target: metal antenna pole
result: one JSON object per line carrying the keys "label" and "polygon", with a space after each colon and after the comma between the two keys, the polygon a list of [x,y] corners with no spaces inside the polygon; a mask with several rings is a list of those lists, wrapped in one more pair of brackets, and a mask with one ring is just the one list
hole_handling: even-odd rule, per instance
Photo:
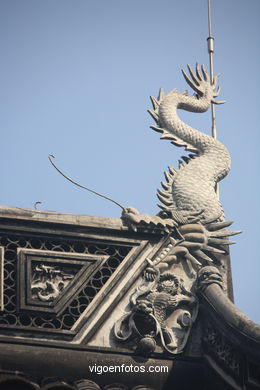
{"label": "metal antenna pole", "polygon": [[[213,61],[214,47],[214,39],[212,35],[211,11],[211,0],[208,0],[208,27],[209,35],[207,39],[208,45],[209,60],[210,66],[210,75],[211,83],[213,83],[214,73]],[[211,106],[212,120],[212,137],[216,139],[217,138],[216,123],[215,105],[212,102]]]}
{"label": "metal antenna pole", "polygon": [[[211,0],[208,0],[208,27],[209,35],[207,39],[208,45],[209,60],[210,68],[210,76],[211,84],[213,84],[214,72],[213,60],[214,48],[214,39],[212,35],[212,31],[211,12]],[[215,106],[212,102],[211,105],[212,125],[212,136],[215,140],[217,138],[216,121],[216,117]],[[218,197],[219,199],[219,187],[217,183],[216,185],[215,190]]]}

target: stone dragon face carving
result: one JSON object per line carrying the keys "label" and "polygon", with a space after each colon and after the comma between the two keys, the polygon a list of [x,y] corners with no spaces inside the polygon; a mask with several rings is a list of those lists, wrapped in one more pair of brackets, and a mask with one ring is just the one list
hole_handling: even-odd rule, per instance
{"label": "stone dragon face carving", "polygon": [[134,338],[136,342],[138,350],[143,353],[150,353],[154,351],[158,341],[163,348],[170,353],[178,353],[182,351],[186,341],[191,326],[195,319],[197,314],[197,300],[194,294],[186,290],[181,279],[171,273],[166,273],[157,277],[154,282],[147,282],[146,276],[144,276],[144,285],[147,288],[141,289],[132,296],[131,303],[132,309],[128,316],[125,316],[116,323],[115,330],[116,338],[125,340]]}

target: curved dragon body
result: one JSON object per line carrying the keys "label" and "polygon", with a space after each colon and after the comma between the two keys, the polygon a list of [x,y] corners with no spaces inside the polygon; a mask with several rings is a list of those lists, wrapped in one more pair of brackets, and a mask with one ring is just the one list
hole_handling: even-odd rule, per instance
{"label": "curved dragon body", "polygon": [[[115,323],[115,337],[122,341],[137,340],[139,351],[144,351],[146,355],[154,351],[156,346],[156,337],[160,336],[161,347],[168,353],[175,354],[182,352],[190,333],[191,327],[196,318],[198,311],[197,299],[191,291],[197,288],[197,279],[199,283],[199,288],[204,288],[210,283],[216,283],[222,287],[222,276],[220,271],[224,270],[223,255],[227,255],[227,245],[234,244],[228,238],[241,232],[226,230],[233,222],[224,220],[224,213],[215,190],[217,183],[227,175],[230,169],[230,155],[225,146],[217,140],[185,124],[177,115],[177,108],[195,112],[206,112],[212,103],[222,103],[214,99],[221,93],[216,87],[218,75],[211,81],[202,64],[201,70],[197,64],[196,73],[188,66],[190,77],[183,71],[186,81],[197,93],[192,96],[174,90],[167,94],[161,89],[157,100],[152,96],[153,110],[148,110],[157,123],[151,128],[162,133],[161,139],[167,139],[177,146],[181,146],[194,153],[183,159],[178,170],[169,166],[169,172],[165,172],[166,181],[161,183],[163,188],[158,190],[158,198],[162,203],[161,207],[163,211],[153,218],[147,214],[141,214],[133,207],[123,208],[122,219],[133,230],[144,227],[158,228],[164,230],[164,236],[159,245],[154,248],[146,259],[147,264],[143,273],[143,282],[135,291],[130,300],[132,306],[131,310]],[[189,289],[183,286],[189,278]]]}
{"label": "curved dragon body", "polygon": [[190,158],[184,158],[185,164],[182,163],[179,170],[175,170],[173,179],[167,183],[161,183],[166,191],[158,190],[159,198],[166,206],[170,206],[174,210],[192,214],[192,213],[201,212],[201,220],[206,221],[215,216],[223,221],[224,215],[222,207],[218,199],[215,189],[217,183],[226,176],[230,168],[230,156],[228,151],[222,143],[210,136],[192,128],[181,120],[177,114],[177,109],[182,109],[193,112],[203,112],[207,111],[211,103],[219,103],[214,98],[219,95],[220,89],[215,91],[217,80],[217,75],[212,82],[212,85],[203,65],[200,70],[197,64],[196,75],[188,65],[191,77],[190,79],[183,70],[184,76],[189,85],[195,90],[196,94],[192,96],[188,96],[187,92],[181,93],[175,89],[166,95],[161,89],[158,99],[152,98],[154,110],[148,110],[156,121],[158,126],[152,126],[153,129],[163,133],[161,138],[171,140],[175,145],[183,146],[188,150],[194,153]]}

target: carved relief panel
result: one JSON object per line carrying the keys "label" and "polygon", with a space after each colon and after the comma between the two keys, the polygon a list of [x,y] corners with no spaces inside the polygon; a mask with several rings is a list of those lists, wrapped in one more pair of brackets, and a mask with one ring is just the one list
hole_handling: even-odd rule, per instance
{"label": "carved relief panel", "polygon": [[108,256],[92,255],[51,251],[47,251],[27,249],[19,249],[18,254],[20,297],[20,310],[36,310],[46,312],[59,313],[70,299],[76,294],[82,285],[87,281],[91,274],[107,260]]}

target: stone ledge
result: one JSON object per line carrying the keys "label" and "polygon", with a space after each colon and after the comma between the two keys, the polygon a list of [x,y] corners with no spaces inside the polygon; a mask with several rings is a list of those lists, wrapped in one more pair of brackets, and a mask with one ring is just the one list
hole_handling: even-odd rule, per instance
{"label": "stone ledge", "polygon": [[117,230],[128,230],[128,228],[124,226],[120,218],[113,218],[92,216],[77,214],[63,213],[52,211],[46,211],[31,209],[12,207],[4,206],[0,206],[0,219],[3,218],[44,222],[58,223],[62,224],[83,226],[94,227]]}

